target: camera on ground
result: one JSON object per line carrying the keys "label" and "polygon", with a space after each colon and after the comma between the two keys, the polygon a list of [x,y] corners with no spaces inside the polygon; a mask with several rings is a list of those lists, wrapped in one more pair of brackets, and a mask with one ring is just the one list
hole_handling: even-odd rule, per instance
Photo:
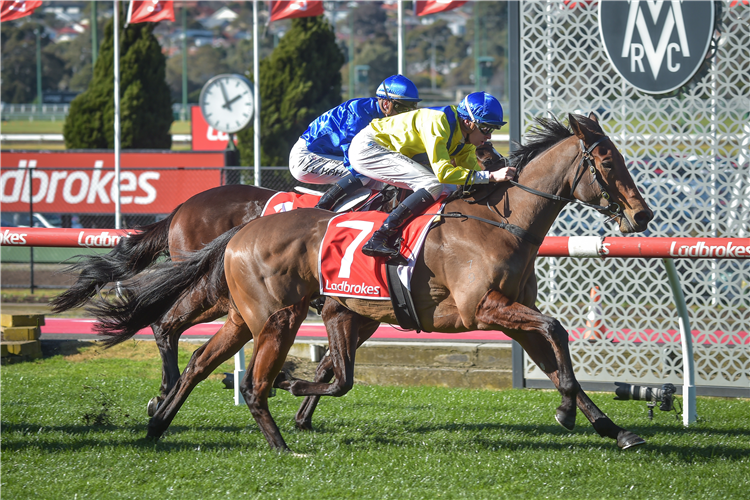
{"label": "camera on ground", "polygon": [[670,411],[674,409],[674,395],[676,391],[676,387],[671,383],[663,384],[660,388],[630,384],[619,382],[615,382],[616,387],[614,400],[633,400],[646,401],[649,408],[649,419],[653,419],[653,408],[658,402],[660,411]]}

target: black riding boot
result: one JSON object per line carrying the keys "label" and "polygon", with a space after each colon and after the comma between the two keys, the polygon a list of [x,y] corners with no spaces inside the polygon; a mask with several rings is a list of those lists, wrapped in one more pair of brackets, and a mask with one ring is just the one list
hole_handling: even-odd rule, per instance
{"label": "black riding boot", "polygon": [[424,189],[421,189],[410,195],[395,209],[391,212],[380,228],[376,231],[368,242],[363,246],[362,251],[365,255],[376,257],[380,256],[389,257],[395,257],[399,255],[399,248],[394,248],[393,244],[390,240],[399,233],[403,226],[416,216],[420,215],[427,208],[434,203],[434,199],[430,193]]}
{"label": "black riding boot", "polygon": [[316,208],[327,210],[331,210],[335,205],[335,204],[346,196],[351,194],[364,186],[358,178],[350,174],[341,179],[325,192],[315,207]]}

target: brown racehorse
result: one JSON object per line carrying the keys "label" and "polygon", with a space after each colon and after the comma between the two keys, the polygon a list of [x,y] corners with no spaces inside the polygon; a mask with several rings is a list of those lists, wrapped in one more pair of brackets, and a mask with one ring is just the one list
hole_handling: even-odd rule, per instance
{"label": "brown racehorse", "polygon": [[[164,220],[141,228],[120,242],[112,251],[105,255],[86,256],[67,268],[66,272],[79,274],[76,283],[52,301],[53,312],[58,313],[82,306],[111,283],[130,280],[153,264],[159,257],[170,256],[172,261],[181,261],[184,256],[201,249],[224,233],[259,217],[268,200],[278,191],[246,185],[229,185],[210,189],[195,195],[179,206]],[[152,328],[162,361],[162,379],[159,396],[152,398],[148,405],[148,412],[151,417],[180,376],[177,348],[180,336],[192,326],[218,319],[229,312],[228,294],[225,286],[213,287],[210,294],[207,287],[192,286],[189,293],[180,296],[180,300],[174,303],[158,299],[151,307],[148,322],[139,326]],[[318,398],[312,398],[303,405],[297,425],[302,429],[311,429],[311,417]],[[477,153],[486,168],[493,168],[493,162],[499,159],[489,143]],[[321,361],[318,378],[322,381],[329,381],[334,374],[329,356]],[[388,203],[391,194],[385,194],[377,203]]]}
{"label": "brown racehorse", "polygon": [[[568,333],[557,320],[541,314],[535,306],[537,291],[534,264],[540,242],[565,204],[573,198],[589,204],[605,199],[623,234],[644,231],[653,215],[635,186],[621,155],[593,117],[569,116],[570,130],[554,120],[542,120],[531,141],[513,154],[513,163],[518,169],[518,184],[501,184],[478,188],[469,204],[457,199],[446,206],[446,212],[462,211],[462,218],[446,218],[429,233],[412,278],[412,293],[423,329],[448,333],[472,330],[501,330],[519,342],[534,362],[549,376],[563,397],[555,417],[567,430],[575,427],[576,404],[601,436],[613,438],[622,449],[645,443],[644,439],[614,424],[582,391],[574,375],[568,347]],[[296,395],[343,394],[352,386],[349,379],[332,391],[327,384],[276,379],[310,302],[319,292],[317,258],[322,237],[332,213],[309,209],[258,219],[221,237],[183,263],[173,264],[155,278],[162,283],[171,275],[177,290],[190,286],[189,278],[224,254],[223,264],[232,302],[228,320],[211,340],[195,352],[185,371],[149,423],[148,436],[158,437],[165,431],[193,387],[253,336],[254,352],[240,389],[250,410],[272,449],[289,450],[268,410],[267,397],[274,382]],[[322,314],[331,340],[332,362],[347,377],[353,370],[354,354],[361,335],[368,336],[380,322],[396,323],[390,303],[335,297],[327,302]],[[117,307],[137,307],[136,300]]]}

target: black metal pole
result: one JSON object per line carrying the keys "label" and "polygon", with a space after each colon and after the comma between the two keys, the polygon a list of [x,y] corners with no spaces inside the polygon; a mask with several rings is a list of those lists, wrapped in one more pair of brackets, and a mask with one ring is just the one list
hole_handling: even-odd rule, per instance
{"label": "black metal pole", "polygon": [[[226,150],[224,151],[225,167],[239,167],[239,153],[234,142],[234,134],[230,133],[229,132],[228,137],[229,138]],[[224,185],[233,184],[241,184],[241,178],[240,171],[235,168],[226,168],[224,172]]]}
{"label": "black metal pole", "polygon": [[[515,149],[514,142],[520,143],[521,137],[521,82],[520,45],[521,41],[520,32],[521,28],[520,15],[521,1],[509,0],[509,44],[510,88],[510,151]],[[517,342],[512,341],[512,372],[513,388],[525,388],[524,365],[524,351]]]}

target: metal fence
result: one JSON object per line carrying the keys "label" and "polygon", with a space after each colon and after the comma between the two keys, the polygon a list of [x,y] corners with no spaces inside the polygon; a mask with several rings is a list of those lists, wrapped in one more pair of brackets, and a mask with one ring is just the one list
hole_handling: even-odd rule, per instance
{"label": "metal fence", "polygon": [[[560,1],[521,2],[521,81],[523,130],[529,131],[535,117],[549,114],[563,118],[570,112],[595,111],[607,132],[624,155],[634,179],[656,215],[647,236],[746,237],[750,234],[750,127],[746,114],[750,107],[750,88],[736,75],[750,72],[750,7],[731,8],[725,3],[721,40],[708,76],[680,97],[658,99],[642,93],[624,83],[610,63],[599,40],[598,3],[576,2],[574,9]],[[542,258],[537,261],[539,288],[538,306],[543,312],[560,319],[575,339],[570,346],[578,378],[585,384],[610,383],[621,380],[658,385],[666,382],[681,383],[682,375],[677,315],[672,302],[663,263],[658,260],[627,259],[608,261]],[[750,346],[746,332],[750,332],[750,265],[749,261],[680,260],[676,262],[691,316],[698,390],[720,395],[722,389],[750,389]],[[616,230],[593,211],[566,208],[552,228],[551,235],[617,235]],[[605,334],[599,339],[584,339],[578,329],[584,327],[592,304],[588,291],[597,285],[601,291]],[[528,385],[547,386],[545,375],[527,358],[524,370]]]}
{"label": "metal fence", "polygon": [[[70,108],[70,104],[43,104],[40,106],[36,104],[18,104],[0,103],[0,118],[4,121],[32,121],[36,120],[49,121],[55,121],[64,120],[68,113]],[[173,119],[178,120],[189,119],[189,108],[196,103],[189,103],[187,113],[183,117],[183,109],[182,104],[172,104]]]}
{"label": "metal fence", "polygon": [[42,104],[41,106],[36,104],[10,104],[2,103],[0,106],[0,114],[2,121],[17,121],[21,120],[28,121],[40,120],[47,121],[63,121],[69,112],[70,104]]}

